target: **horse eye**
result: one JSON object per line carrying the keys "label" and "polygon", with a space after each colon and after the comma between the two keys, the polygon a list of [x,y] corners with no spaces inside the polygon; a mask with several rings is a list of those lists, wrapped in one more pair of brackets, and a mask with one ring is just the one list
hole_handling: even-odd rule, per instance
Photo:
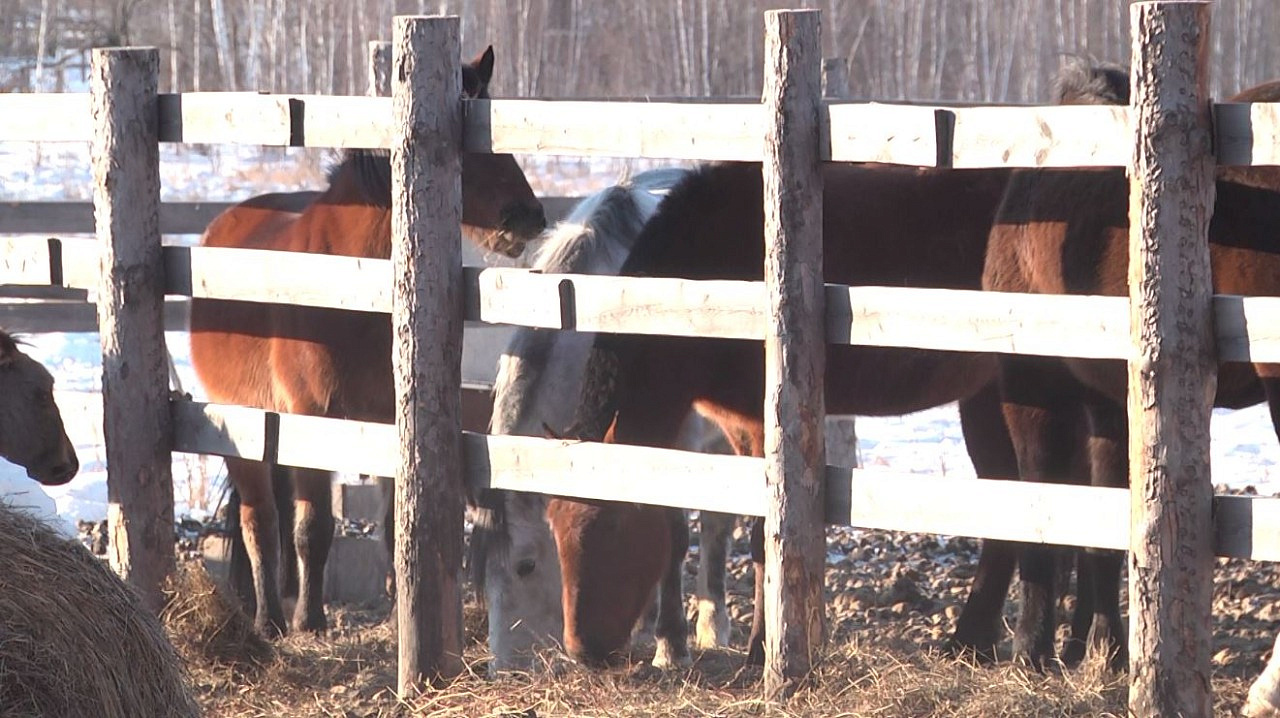
{"label": "horse eye", "polygon": [[518,561],[515,567],[515,571],[518,577],[523,578],[528,577],[534,571],[536,564],[533,559],[523,559]]}

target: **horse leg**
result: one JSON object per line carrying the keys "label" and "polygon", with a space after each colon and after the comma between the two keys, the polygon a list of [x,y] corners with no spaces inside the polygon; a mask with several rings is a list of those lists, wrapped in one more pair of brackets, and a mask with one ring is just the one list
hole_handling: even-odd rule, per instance
{"label": "horse leg", "polygon": [[227,584],[238,597],[246,614],[255,614],[257,605],[255,591],[254,576],[242,533],[241,510],[242,504],[238,490],[233,487],[229,493],[226,509],[226,529],[230,543]]}
{"label": "horse leg", "polygon": [[752,521],[752,527],[750,537],[750,549],[754,574],[754,594],[751,632],[748,640],[747,663],[751,665],[764,665],[765,624],[764,607],[765,592],[764,587],[765,574],[764,537],[764,518],[755,516]]}
{"label": "horse leg", "polygon": [[[1062,482],[1069,479],[1079,417],[1071,391],[1078,389],[1074,379],[1057,360],[1029,357],[1002,356],[1001,361],[1001,390],[1004,414],[1015,451],[1021,479],[1025,481]],[[1057,547],[1038,544],[1023,544],[1020,550],[1019,565],[1021,604],[1014,635],[1014,658],[1040,670],[1053,655],[1057,620],[1055,580]]]}
{"label": "horse leg", "polygon": [[277,510],[281,552],[281,595],[285,598],[297,598],[298,592],[297,553],[293,538],[294,513],[292,483],[287,467],[273,466],[271,474],[273,491]]}
{"label": "horse leg", "polygon": [[686,667],[691,663],[688,647],[688,630],[684,607],[682,582],[683,576],[683,563],[689,547],[689,537],[688,522],[682,509],[667,509],[671,535],[671,552],[667,569],[659,587],[658,612],[654,633],[656,650],[652,665],[662,669]]}
{"label": "horse leg", "polygon": [[279,541],[278,518],[270,483],[270,468],[267,464],[239,459],[227,458],[228,473],[240,494],[240,512],[241,530],[253,577],[255,600],[254,625],[257,632],[269,637],[284,635],[286,625],[281,605],[277,580],[279,560]]}
{"label": "horse leg", "polygon": [[701,650],[729,646],[731,627],[726,602],[726,568],[729,544],[735,522],[735,515],[716,512],[702,511],[700,515],[700,542],[699,565],[696,590],[697,602],[696,644]]}
{"label": "horse leg", "polygon": [[[1003,610],[1018,557],[1018,543],[985,538],[982,542],[977,569],[969,595],[946,647],[947,652],[953,655],[971,655],[984,663],[996,660],[996,647],[1003,633]],[[1017,459],[1001,411],[998,387],[993,382],[975,395],[959,403],[961,424],[967,449],[979,478],[1010,479],[1017,477]]]}
{"label": "horse leg", "polygon": [[327,628],[323,604],[324,570],[333,539],[334,527],[331,500],[331,474],[327,471],[293,468],[296,514],[294,528],[294,541],[297,547],[299,570],[299,596],[295,607],[293,623],[296,630],[320,632]]}
{"label": "horse leg", "polygon": [[[1077,612],[1092,620],[1085,641],[1090,650],[1103,652],[1111,669],[1117,671],[1127,670],[1127,631],[1120,613],[1119,597],[1121,572],[1125,552],[1087,547],[1078,553],[1080,567],[1077,574]],[[1088,404],[1089,434],[1087,448],[1090,483],[1095,486],[1122,488],[1128,486],[1128,444],[1127,413],[1120,405],[1100,399]],[[1064,662],[1077,659],[1075,652],[1064,652]],[[1073,619],[1073,632],[1085,621]]]}

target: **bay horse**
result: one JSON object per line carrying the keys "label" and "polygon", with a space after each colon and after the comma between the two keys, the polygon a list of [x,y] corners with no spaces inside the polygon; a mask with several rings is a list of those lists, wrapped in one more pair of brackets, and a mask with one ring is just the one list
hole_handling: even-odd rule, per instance
{"label": "bay horse", "polygon": [[[992,291],[1127,296],[1129,209],[1125,169],[1027,170],[1014,173],[991,234],[983,286]],[[1127,373],[1123,361],[1001,356],[999,362],[1001,399],[1022,479],[1116,487],[1128,487]],[[1215,206],[1208,234],[1214,293],[1280,297],[1280,242],[1273,237],[1280,222],[1280,169],[1272,167],[1222,167],[1217,170]],[[1090,648],[1108,652],[1113,669],[1123,669],[1128,662],[1126,633],[1118,600],[1123,552],[1085,550],[1078,572],[1079,601],[1070,639],[1060,655],[1065,664],[1077,663]],[[1022,604],[1014,635],[1015,655],[1038,667],[1054,656],[1054,561],[1047,548],[1028,548],[1021,556]],[[1280,434],[1280,365],[1226,363],[1220,364],[1214,406],[1239,408],[1268,401],[1274,427]],[[1272,102],[1280,100],[1280,81],[1272,81],[1236,94],[1230,102]],[[1122,91],[1093,97],[1099,103],[1128,103],[1127,83]],[[1127,78],[1127,71],[1114,67],[1110,72]]]}
{"label": "bay horse", "polygon": [[66,434],[60,412],[53,395],[54,378],[44,366],[21,351],[15,337],[0,329],[0,457],[24,468],[29,477],[45,485],[62,485],[71,480],[80,468],[74,446]]}
{"label": "bay horse", "polygon": [[[484,596],[489,614],[489,647],[493,655],[492,670],[529,669],[535,647],[558,644],[564,634],[558,554],[544,517],[549,512],[564,512],[566,503],[535,494],[489,491],[481,494],[471,541],[471,569],[474,582]],[[543,436],[549,427],[569,427],[575,417],[586,362],[594,334],[523,328],[514,334],[500,361],[490,433]],[[535,270],[554,273],[617,274],[643,226],[659,205],[662,195],[688,173],[684,169],[664,168],[637,174],[580,202],[568,218],[546,233],[534,264]],[[725,601],[725,554],[733,517],[702,511],[701,562],[699,573],[699,644],[727,645],[729,621]],[[718,429],[694,414],[686,418],[678,445],[691,450],[714,451],[723,440]],[[546,571],[553,581],[526,580],[528,576]],[[620,566],[625,574],[636,573],[636,565]],[[636,508],[629,515],[642,517],[647,509]],[[665,530],[653,538],[668,541]],[[667,645],[660,633],[659,651]]]}
{"label": "bay horse", "polygon": [[[980,286],[987,236],[1008,175],[1008,170],[943,170],[824,164],[824,269],[827,282],[974,289]],[[623,443],[672,448],[681,419],[693,408],[716,423],[739,455],[763,455],[763,354],[759,342],[599,334],[593,343],[575,424],[585,438],[599,440],[611,426],[610,439]],[[608,662],[621,648],[639,602],[626,592],[653,591],[653,586],[611,586],[601,580],[620,566],[648,564],[654,557],[682,544],[685,527],[680,510],[649,507],[641,516],[629,505],[559,499],[559,510],[548,513],[555,542],[544,538],[543,556],[559,547],[560,566],[528,566],[521,585],[553,592],[562,579],[564,643],[573,656],[586,662]],[[830,413],[897,415],[959,400],[967,447],[981,477],[1013,477],[1017,472],[994,392],[995,361],[992,355],[870,347],[829,346],[826,404]],[[726,163],[701,166],[674,187],[640,235],[620,274],[761,281],[763,265],[763,190],[760,164]],[[1001,611],[1017,553],[1014,544],[987,541],[973,591],[952,640],[961,649],[990,653],[1000,634]],[[683,612],[678,600],[659,601],[659,666],[688,662]],[[757,593],[749,657],[758,661],[763,657],[763,532],[757,521],[752,537]],[[679,597],[682,553],[670,550],[659,595]],[[505,507],[510,526],[530,526],[544,519],[520,504],[531,499],[513,494]],[[672,537],[665,543],[651,539],[664,525]],[[533,605],[525,605],[519,615],[533,622]],[[628,523],[634,533],[624,536],[618,528]]]}
{"label": "bay horse", "polygon": [[[191,308],[191,361],[211,401],[250,405],[273,411],[391,423],[394,414],[389,316],[328,309],[196,299]],[[205,231],[204,246],[268,249],[387,259],[391,249],[391,174],[389,154],[377,151],[347,150],[329,174],[328,188],[319,194],[285,193],[251,199],[219,215]],[[484,248],[515,256],[545,225],[545,214],[512,155],[462,154],[463,225],[472,228]],[[229,457],[228,474],[240,497],[239,518],[253,577],[255,627],[269,636],[286,631],[277,579],[281,534],[269,465]],[[333,534],[329,472],[293,468],[292,475],[295,515],[292,537],[298,556],[299,581],[293,628],[320,632],[326,626],[322,602],[323,572]],[[491,48],[463,67],[464,96],[485,98],[494,60]]]}

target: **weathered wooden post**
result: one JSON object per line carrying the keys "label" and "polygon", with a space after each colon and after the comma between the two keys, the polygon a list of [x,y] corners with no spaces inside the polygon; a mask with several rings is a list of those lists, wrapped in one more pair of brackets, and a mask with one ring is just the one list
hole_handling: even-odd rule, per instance
{"label": "weathered wooden post", "polygon": [[765,476],[770,501],[765,519],[765,690],[768,697],[786,696],[807,676],[825,637],[824,578],[825,539],[823,519],[825,458],[823,381],[826,350],[822,258],[822,181],[819,156],[821,81],[820,13],[816,11],[767,11],[764,98],[767,118],[763,168],[766,245],[764,275],[772,308],[765,343]]}
{"label": "weathered wooden post", "polygon": [[368,41],[368,84],[366,92],[368,96],[391,96],[392,43],[385,41]]}
{"label": "weathered wooden post", "polygon": [[163,606],[162,585],[175,570],[173,489],[171,470],[171,432],[163,310],[164,280],[159,219],[160,196],[157,92],[159,56],[155,48],[95,49],[92,54],[91,101],[95,127],[92,148],[96,232],[102,254],[97,300],[103,367],[104,433],[108,473],[110,559],[113,569],[136,588],[155,611]]}
{"label": "weathered wooden post", "polygon": [[1132,105],[1135,148],[1130,171],[1130,315],[1133,352],[1128,367],[1131,481],[1130,626],[1130,714],[1137,716],[1210,716],[1211,710],[1212,487],[1210,477],[1210,417],[1216,386],[1215,346],[1211,312],[1212,286],[1207,237],[1215,196],[1208,72],[1210,2],[1143,2],[1132,5]]}
{"label": "weathered wooden post", "polygon": [[393,357],[396,397],[396,420],[402,459],[396,476],[396,534],[394,564],[396,572],[399,637],[398,690],[405,697],[424,680],[439,681],[462,671],[463,632],[459,572],[462,566],[464,502],[460,415],[462,321],[461,206],[460,153],[462,134],[459,22],[456,17],[396,17],[392,82],[395,134],[392,151],[392,254],[395,282],[392,317],[395,346]]}

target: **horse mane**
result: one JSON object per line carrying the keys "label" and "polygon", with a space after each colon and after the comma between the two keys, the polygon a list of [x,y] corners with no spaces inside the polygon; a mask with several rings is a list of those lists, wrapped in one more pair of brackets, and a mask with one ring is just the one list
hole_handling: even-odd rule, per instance
{"label": "horse mane", "polygon": [[1130,101],[1130,74],[1128,69],[1116,64],[1099,61],[1090,57],[1068,56],[1053,83],[1053,102],[1062,105],[1127,105]]}
{"label": "horse mane", "polygon": [[331,191],[346,179],[350,180],[350,186],[358,193],[360,201],[371,206],[390,209],[391,203],[391,171],[389,150],[381,149],[356,149],[348,148],[343,150],[337,162],[329,168],[326,178]]}
{"label": "horse mane", "polygon": [[687,171],[676,168],[663,168],[642,173],[633,177],[625,175],[613,186],[594,194],[578,203],[567,218],[546,231],[543,239],[533,258],[533,269],[550,273],[585,273],[600,260],[610,260],[607,266],[621,266],[632,248],[632,243],[663,198],[661,193],[676,183]]}

